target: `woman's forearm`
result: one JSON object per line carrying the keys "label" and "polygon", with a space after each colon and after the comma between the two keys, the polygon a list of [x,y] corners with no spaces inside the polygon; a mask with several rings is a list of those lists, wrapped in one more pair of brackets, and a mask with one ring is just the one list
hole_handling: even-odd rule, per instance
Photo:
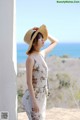
{"label": "woman's forearm", "polygon": [[51,42],[52,43],[57,43],[59,41],[57,39],[49,35],[48,34],[48,38]]}

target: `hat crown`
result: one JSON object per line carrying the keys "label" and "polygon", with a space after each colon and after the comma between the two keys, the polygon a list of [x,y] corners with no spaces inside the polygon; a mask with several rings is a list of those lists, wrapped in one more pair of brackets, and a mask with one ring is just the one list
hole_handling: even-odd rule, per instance
{"label": "hat crown", "polygon": [[24,41],[28,43],[29,45],[31,41],[31,35],[32,35],[34,31],[37,31],[35,30],[31,29],[25,34],[24,39]]}

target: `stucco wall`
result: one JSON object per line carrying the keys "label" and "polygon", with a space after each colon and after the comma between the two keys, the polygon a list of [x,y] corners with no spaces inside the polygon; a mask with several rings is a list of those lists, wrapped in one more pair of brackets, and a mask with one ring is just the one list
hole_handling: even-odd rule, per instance
{"label": "stucco wall", "polygon": [[16,90],[16,47],[15,30],[15,13],[14,15],[15,8],[14,10],[15,5],[15,1],[13,0],[0,0],[0,111],[8,111],[9,113],[9,120],[16,120],[17,118],[16,119],[17,113],[17,107]]}

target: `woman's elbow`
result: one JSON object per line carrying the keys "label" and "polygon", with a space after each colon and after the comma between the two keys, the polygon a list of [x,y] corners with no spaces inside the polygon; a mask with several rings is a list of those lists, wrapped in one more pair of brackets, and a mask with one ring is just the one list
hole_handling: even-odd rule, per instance
{"label": "woman's elbow", "polygon": [[56,39],[52,42],[55,43],[57,44],[59,41],[60,40]]}

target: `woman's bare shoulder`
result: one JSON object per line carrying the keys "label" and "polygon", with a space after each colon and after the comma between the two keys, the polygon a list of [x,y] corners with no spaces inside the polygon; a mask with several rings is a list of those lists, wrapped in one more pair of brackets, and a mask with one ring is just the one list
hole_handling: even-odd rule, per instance
{"label": "woman's bare shoulder", "polygon": [[26,60],[26,66],[28,63],[28,65],[32,64],[33,65],[34,64],[34,60],[31,55],[28,55],[27,59]]}

